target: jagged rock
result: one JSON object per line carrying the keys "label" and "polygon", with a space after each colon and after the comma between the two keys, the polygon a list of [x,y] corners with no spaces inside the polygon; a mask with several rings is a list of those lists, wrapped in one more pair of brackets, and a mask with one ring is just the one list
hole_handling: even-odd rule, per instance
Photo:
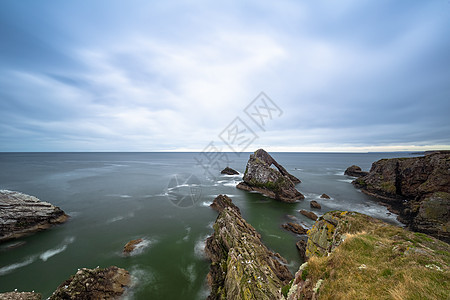
{"label": "jagged rock", "polygon": [[318,216],[314,213],[310,211],[302,210],[301,210],[298,212],[312,220],[317,220]]}
{"label": "jagged rock", "polygon": [[388,205],[390,210],[399,214],[398,219],[409,226],[411,230],[427,233],[446,241],[450,242],[450,153],[442,153],[438,152],[421,157],[403,158],[383,159],[373,163],[369,174],[354,180],[353,184],[365,193],[376,197]]}
{"label": "jagged rock", "polygon": [[224,195],[219,195],[212,206],[219,210],[220,212],[213,227],[214,231],[213,235],[206,240],[205,252],[212,262],[208,276],[208,282],[211,287],[211,293],[208,299],[281,299],[281,288],[289,282],[293,277],[285,265],[286,261],[278,254],[271,251],[262,243],[260,234],[242,218],[238,208],[233,204],[230,198]]}
{"label": "jagged rock", "polygon": [[42,299],[42,295],[40,293],[30,292],[8,292],[6,293],[0,293],[0,299],[5,300],[40,300]]}
{"label": "jagged rock", "polygon": [[137,239],[129,241],[124,247],[123,250],[123,254],[127,256],[131,254],[136,248],[139,244],[143,242],[143,239],[141,238],[139,239]]}
{"label": "jagged rock", "polygon": [[307,229],[303,228],[300,224],[289,222],[287,223],[282,225],[283,228],[294,233],[302,235],[307,233]]}
{"label": "jagged rock", "polygon": [[303,261],[306,261],[308,259],[306,255],[306,253],[307,241],[303,240],[299,240],[296,244],[296,246]]}
{"label": "jagged rock", "polygon": [[221,174],[232,175],[240,175],[238,174],[240,173],[235,170],[227,166],[226,168],[221,171]]}
{"label": "jagged rock", "polygon": [[359,177],[364,176],[368,174],[368,172],[362,171],[360,167],[355,165],[351,165],[353,166],[348,167],[344,173],[344,175],[346,175],[354,177]]}
{"label": "jagged rock", "polygon": [[[252,154],[248,160],[246,170],[244,174],[243,181],[237,185],[237,188],[248,191],[255,191],[263,194],[271,198],[290,203],[305,198],[295,187],[295,183],[300,183],[300,180],[286,171],[286,169],[276,162],[267,152],[262,149],[259,149]],[[278,169],[271,168],[272,164]]]}
{"label": "jagged rock", "polygon": [[[430,236],[420,233],[411,232],[400,227],[394,226],[360,213],[341,211],[333,211],[325,214],[319,218],[308,232],[308,239],[306,243],[306,258],[317,257],[301,265],[287,293],[285,298],[290,300],[303,299],[389,299],[393,297],[391,286],[408,288],[403,290],[400,298],[447,299],[448,293],[438,289],[423,290],[423,286],[439,286],[450,271],[448,259],[449,244],[440,241]],[[303,241],[298,241],[297,246],[301,252],[305,245]],[[415,275],[425,269],[420,276]],[[349,278],[349,269],[353,275]],[[404,276],[391,277],[400,274]]]}
{"label": "jagged rock", "polygon": [[324,193],[320,196],[320,198],[325,199],[330,199],[330,196]]}
{"label": "jagged rock", "polygon": [[316,201],[312,200],[310,203],[310,207],[313,208],[317,209],[321,209],[321,205]]}
{"label": "jagged rock", "polygon": [[0,190],[0,242],[1,242],[16,238],[35,232],[50,228],[56,224],[62,223],[68,220],[68,216],[58,207],[56,207],[49,203],[41,201],[36,197],[14,191],[4,190]]}
{"label": "jagged rock", "polygon": [[52,295],[49,300],[69,299],[116,299],[123,295],[126,289],[130,284],[131,278],[129,273],[125,270],[114,266],[102,269],[101,268],[93,269],[89,269],[85,268],[78,270],[78,272],[69,279],[62,283]]}

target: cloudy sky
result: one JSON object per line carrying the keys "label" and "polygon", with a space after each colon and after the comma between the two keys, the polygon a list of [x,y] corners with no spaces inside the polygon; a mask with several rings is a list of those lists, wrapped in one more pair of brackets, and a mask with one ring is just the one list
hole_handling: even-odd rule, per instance
{"label": "cloudy sky", "polygon": [[[365,1],[361,0],[316,1],[114,1],[2,0],[0,4],[0,151],[200,151],[212,143],[226,152],[237,140],[230,135],[231,129],[252,134],[254,139],[240,139],[248,151],[263,147],[270,151],[372,151],[450,149],[450,2],[446,0]],[[256,98],[262,91],[272,100]],[[253,107],[259,108],[260,115],[249,113]],[[264,118],[264,126],[257,125]]]}

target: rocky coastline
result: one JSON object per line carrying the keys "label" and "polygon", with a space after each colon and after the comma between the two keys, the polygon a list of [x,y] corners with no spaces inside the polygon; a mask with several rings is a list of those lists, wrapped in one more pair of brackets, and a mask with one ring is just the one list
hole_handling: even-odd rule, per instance
{"label": "rocky coastline", "polygon": [[450,153],[442,152],[433,152],[427,155],[419,157],[383,159],[373,163],[370,171],[367,175],[360,177],[353,181],[355,187],[360,188],[362,192],[375,197],[387,205],[391,211],[399,214],[398,220],[406,224],[411,230],[429,234],[450,243]]}
{"label": "rocky coastline", "polygon": [[44,202],[33,196],[18,192],[6,190],[0,190],[0,242],[2,242],[17,238],[43,230],[47,229],[55,225],[63,223],[67,221],[69,217],[63,210],[47,202]]}
{"label": "rocky coastline", "polygon": [[[248,191],[254,191],[265,195],[266,196],[283,202],[292,203],[298,200],[304,199],[304,195],[299,192],[295,187],[295,184],[302,182],[291,174],[263,149],[259,149],[250,155],[243,178],[243,182],[238,184],[237,188]],[[272,164],[275,168],[271,168]]]}

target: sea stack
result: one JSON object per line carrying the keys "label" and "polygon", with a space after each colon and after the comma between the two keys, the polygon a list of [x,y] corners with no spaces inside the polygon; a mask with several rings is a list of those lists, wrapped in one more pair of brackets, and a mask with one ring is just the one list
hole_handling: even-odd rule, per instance
{"label": "sea stack", "polygon": [[[237,188],[248,191],[255,191],[265,195],[268,197],[285,202],[291,203],[305,198],[295,187],[295,184],[300,183],[299,179],[292,175],[263,149],[259,149],[250,155],[246,168],[242,182],[237,185]],[[271,167],[272,165],[276,167],[276,169]]]}
{"label": "sea stack", "polygon": [[382,159],[372,164],[369,174],[354,180],[353,184],[367,194],[377,197],[381,201],[388,204],[390,209],[399,214],[399,220],[409,226],[412,230],[426,233],[448,242],[450,241],[450,153],[440,152],[435,152],[421,157]]}
{"label": "sea stack", "polygon": [[14,191],[4,190],[0,190],[0,242],[21,237],[28,234],[50,228],[55,225],[67,221],[69,217],[58,207],[46,202],[41,201],[36,197]]}

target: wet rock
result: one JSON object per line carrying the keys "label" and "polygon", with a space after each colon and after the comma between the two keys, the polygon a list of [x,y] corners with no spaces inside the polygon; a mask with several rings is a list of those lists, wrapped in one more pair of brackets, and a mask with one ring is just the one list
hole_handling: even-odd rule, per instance
{"label": "wet rock", "polygon": [[320,198],[325,199],[330,199],[330,196],[324,193],[320,196]]}
{"label": "wet rock", "polygon": [[368,172],[362,171],[360,167],[355,165],[351,165],[353,166],[348,167],[344,173],[344,175],[346,175],[354,177],[359,177],[364,176],[368,174]]}
{"label": "wet rock", "polygon": [[307,259],[306,253],[307,241],[303,240],[299,240],[296,244],[296,246],[303,261],[307,261],[308,257]]}
{"label": "wet rock", "polygon": [[9,292],[5,293],[0,293],[0,299],[5,300],[41,300],[42,298],[41,294],[33,292]]}
{"label": "wet rock", "polygon": [[301,210],[298,212],[312,220],[317,220],[317,218],[318,218],[316,214],[310,211],[302,210]]}
{"label": "wet rock", "polygon": [[[248,191],[255,191],[263,194],[271,198],[291,203],[305,198],[295,187],[295,183],[300,183],[300,180],[294,176],[288,173],[286,169],[276,162],[267,152],[262,149],[259,149],[252,154],[248,160],[246,170],[244,174],[243,181],[237,185],[237,188]],[[277,169],[271,167],[273,164]]]}
{"label": "wet rock", "polygon": [[130,274],[125,270],[114,266],[106,268],[88,269],[85,268],[78,270],[78,272],[69,279],[62,283],[52,295],[49,300],[71,299],[116,299],[123,295],[126,289],[130,284]]}
{"label": "wet rock", "polygon": [[235,170],[227,166],[226,168],[221,171],[221,174],[232,175],[240,175],[238,174],[240,173]]}
{"label": "wet rock", "polygon": [[307,233],[307,229],[303,228],[300,224],[289,222],[287,223],[282,225],[283,228],[294,233],[302,235]]}
{"label": "wet rock", "polygon": [[49,228],[57,224],[63,223],[68,220],[68,216],[58,207],[56,207],[49,203],[41,201],[36,197],[14,191],[4,190],[0,190],[0,242],[2,242]]}
{"label": "wet rock", "polygon": [[227,196],[220,195],[213,201],[217,204],[212,206],[218,208],[220,212],[213,227],[214,231],[213,235],[207,239],[205,251],[211,262],[210,271],[208,275],[208,282],[211,287],[211,293],[207,299],[281,299],[281,288],[289,282],[293,277],[285,265],[286,261],[278,254],[271,251],[262,243],[260,234],[249,224],[243,219],[238,209]]}
{"label": "wet rock", "polygon": [[321,205],[316,201],[312,200],[310,203],[310,207],[313,208],[317,209],[321,209]]}
{"label": "wet rock", "polygon": [[390,210],[399,214],[398,220],[408,225],[411,230],[427,233],[448,242],[450,241],[450,153],[437,152],[420,157],[383,159],[373,163],[369,174],[353,181],[354,185],[366,194],[377,197],[382,202],[388,204]]}
{"label": "wet rock", "polygon": [[137,246],[143,242],[143,239],[141,238],[139,239],[137,239],[129,241],[124,247],[123,250],[123,254],[126,256],[130,255],[136,248]]}

